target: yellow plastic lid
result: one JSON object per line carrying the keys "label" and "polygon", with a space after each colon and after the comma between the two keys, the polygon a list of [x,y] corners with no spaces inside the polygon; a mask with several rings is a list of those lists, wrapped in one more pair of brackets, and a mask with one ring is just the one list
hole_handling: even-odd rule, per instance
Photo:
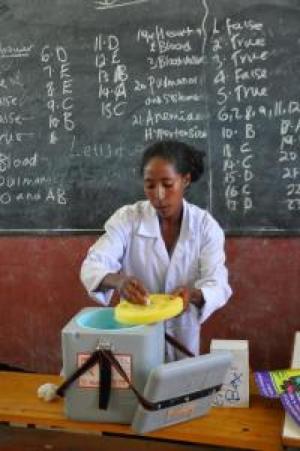
{"label": "yellow plastic lid", "polygon": [[183,311],[183,301],[181,297],[177,297],[167,294],[152,294],[148,297],[150,301],[148,305],[141,305],[133,304],[123,299],[115,308],[115,319],[120,323],[129,325],[148,324],[169,319],[179,314]]}

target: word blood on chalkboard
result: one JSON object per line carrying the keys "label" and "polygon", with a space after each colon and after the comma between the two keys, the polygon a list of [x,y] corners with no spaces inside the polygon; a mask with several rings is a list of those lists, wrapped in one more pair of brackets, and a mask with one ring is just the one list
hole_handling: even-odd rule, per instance
{"label": "word blood on chalkboard", "polygon": [[296,0],[223,0],[3,0],[0,8],[0,233],[87,233],[101,230],[106,219],[119,207],[143,198],[142,179],[139,172],[140,157],[146,145],[158,140],[175,139],[189,143],[206,152],[206,175],[188,192],[188,200],[211,211],[228,234],[296,234],[300,232],[300,87],[298,82],[300,71],[300,28],[300,3]]}

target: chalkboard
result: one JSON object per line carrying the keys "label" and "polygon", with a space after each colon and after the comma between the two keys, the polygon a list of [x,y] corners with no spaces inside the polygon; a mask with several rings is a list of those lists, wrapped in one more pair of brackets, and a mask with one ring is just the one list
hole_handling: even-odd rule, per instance
{"label": "chalkboard", "polygon": [[226,230],[231,231],[270,233],[299,233],[300,219],[300,167],[299,163],[300,131],[300,105],[298,76],[300,72],[299,48],[300,42],[300,3],[296,1],[290,2],[281,1],[263,2],[254,1],[234,2],[229,1],[211,3],[211,34],[207,51],[209,63],[208,76],[210,123],[211,187],[211,208]]}
{"label": "chalkboard", "polygon": [[4,0],[0,2],[0,232],[5,233],[27,233],[98,232],[116,208],[143,198],[142,180],[139,174],[139,164],[142,151],[147,144],[160,139],[176,139],[191,143],[206,151],[206,176],[189,191],[189,200],[211,211],[228,234],[296,234],[300,232],[300,179],[299,156],[300,124],[300,86],[298,81],[300,72],[300,6],[298,1],[207,0]]}

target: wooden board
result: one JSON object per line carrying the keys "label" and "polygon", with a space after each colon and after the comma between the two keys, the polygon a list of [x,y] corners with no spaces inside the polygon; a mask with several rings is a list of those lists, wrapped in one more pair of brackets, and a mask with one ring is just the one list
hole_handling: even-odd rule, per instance
{"label": "wooden board", "polygon": [[[207,416],[174,426],[168,427],[142,436],[156,440],[169,440],[180,443],[189,443],[258,450],[272,451],[281,450],[281,436],[283,413],[280,403],[253,395],[251,401],[249,409],[213,408]],[[0,372],[0,422],[6,422],[14,426],[19,425],[23,426],[34,425],[37,429],[53,428],[70,432],[112,435],[123,435],[127,437],[135,437],[129,425],[92,423],[71,421],[65,418],[63,411],[63,400],[58,400],[51,403],[46,403],[37,398],[36,391],[40,385],[47,382],[58,383],[62,381],[62,377],[37,374],[29,374]]]}

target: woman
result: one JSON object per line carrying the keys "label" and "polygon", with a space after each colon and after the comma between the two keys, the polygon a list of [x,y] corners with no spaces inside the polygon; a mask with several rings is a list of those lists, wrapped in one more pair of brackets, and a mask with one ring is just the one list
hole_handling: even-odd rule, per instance
{"label": "woman", "polygon": [[[90,249],[81,269],[81,279],[90,295],[103,305],[109,305],[113,290],[117,290],[121,296],[134,303],[145,304],[149,293],[172,293],[183,297],[185,309],[183,314],[166,322],[166,330],[195,354],[199,354],[199,340],[201,324],[216,310],[225,304],[231,295],[225,263],[224,244],[224,232],[208,212],[186,201],[184,195],[190,184],[198,180],[203,172],[203,153],[186,144],[175,141],[163,141],[154,144],[147,148],[142,157],[141,170],[144,180],[144,190],[147,200],[123,207],[116,211],[105,224],[105,232]],[[183,355],[168,345],[166,351],[167,361],[181,359]]]}

